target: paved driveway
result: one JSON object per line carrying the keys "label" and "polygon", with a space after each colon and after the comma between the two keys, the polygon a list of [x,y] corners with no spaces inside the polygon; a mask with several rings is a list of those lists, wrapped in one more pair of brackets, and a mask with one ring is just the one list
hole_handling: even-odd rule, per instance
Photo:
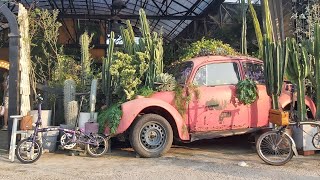
{"label": "paved driveway", "polygon": [[[287,165],[278,167],[265,165],[258,157],[251,146],[247,141],[245,136],[240,136],[236,137],[215,140],[198,142],[181,146],[174,146],[164,157],[151,159],[137,158],[132,149],[124,146],[113,147],[113,152],[101,158],[91,158],[84,155],[76,156],[69,156],[66,151],[53,154],[47,153],[42,156],[39,161],[33,164],[25,165],[17,161],[13,163],[9,162],[5,153],[1,152],[0,163],[0,179],[99,179],[159,179],[163,180],[168,179],[178,180],[185,179],[270,179],[320,179],[320,154],[306,157],[294,157]],[[243,168],[237,164],[242,161],[246,162],[248,166]]]}

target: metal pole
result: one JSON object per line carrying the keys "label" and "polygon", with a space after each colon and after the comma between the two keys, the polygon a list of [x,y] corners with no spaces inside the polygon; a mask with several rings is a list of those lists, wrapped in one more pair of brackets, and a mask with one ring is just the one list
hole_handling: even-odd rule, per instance
{"label": "metal pole", "polygon": [[17,115],[19,111],[19,105],[18,107],[19,101],[19,54],[19,40],[20,36],[18,28],[18,25],[16,17],[10,10],[7,6],[7,5],[0,2],[0,13],[1,13],[5,16],[8,21],[10,30],[9,37],[9,60],[10,64],[9,73],[9,92],[8,125],[8,147],[11,140],[12,124],[13,122],[9,117],[13,115]]}

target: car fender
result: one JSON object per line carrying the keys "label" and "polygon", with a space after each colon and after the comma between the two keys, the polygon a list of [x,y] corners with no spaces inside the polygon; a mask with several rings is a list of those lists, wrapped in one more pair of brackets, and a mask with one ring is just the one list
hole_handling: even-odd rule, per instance
{"label": "car fender", "polygon": [[122,133],[126,131],[141,112],[145,109],[149,107],[159,107],[167,111],[173,118],[175,122],[177,129],[179,137],[182,140],[190,140],[190,137],[188,132],[187,127],[183,118],[180,114],[173,106],[166,102],[158,99],[150,98],[139,98],[126,102],[121,105],[123,114],[121,118],[119,126],[118,126],[116,134],[118,134]]}
{"label": "car fender", "polygon": [[[280,102],[282,108],[284,108],[291,103],[290,93],[284,92],[286,93],[282,93],[279,99],[279,103]],[[315,117],[316,111],[316,107],[314,103],[310,97],[306,96],[305,95],[305,99],[306,107],[307,105],[310,109],[313,116],[314,117]]]}

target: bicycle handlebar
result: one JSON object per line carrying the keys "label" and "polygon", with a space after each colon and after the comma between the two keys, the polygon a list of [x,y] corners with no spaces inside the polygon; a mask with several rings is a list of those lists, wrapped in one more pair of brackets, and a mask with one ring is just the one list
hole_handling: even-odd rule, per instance
{"label": "bicycle handlebar", "polygon": [[43,101],[43,97],[42,99],[41,94],[38,94],[36,97],[36,99],[37,101],[42,102]]}
{"label": "bicycle handlebar", "polygon": [[304,125],[312,125],[319,126],[320,128],[320,123],[311,121],[307,121],[299,122],[301,121],[297,122],[289,122],[289,125],[299,125],[297,126]]}

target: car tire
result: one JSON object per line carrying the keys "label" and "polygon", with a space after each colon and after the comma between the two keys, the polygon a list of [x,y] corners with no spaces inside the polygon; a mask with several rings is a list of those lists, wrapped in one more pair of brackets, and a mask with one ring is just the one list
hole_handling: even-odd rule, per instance
{"label": "car tire", "polygon": [[173,140],[173,133],[172,128],[168,121],[160,115],[154,114],[145,114],[135,121],[129,135],[130,143],[132,147],[140,156],[140,157],[151,158],[159,157],[166,153],[170,148],[172,144]]}

